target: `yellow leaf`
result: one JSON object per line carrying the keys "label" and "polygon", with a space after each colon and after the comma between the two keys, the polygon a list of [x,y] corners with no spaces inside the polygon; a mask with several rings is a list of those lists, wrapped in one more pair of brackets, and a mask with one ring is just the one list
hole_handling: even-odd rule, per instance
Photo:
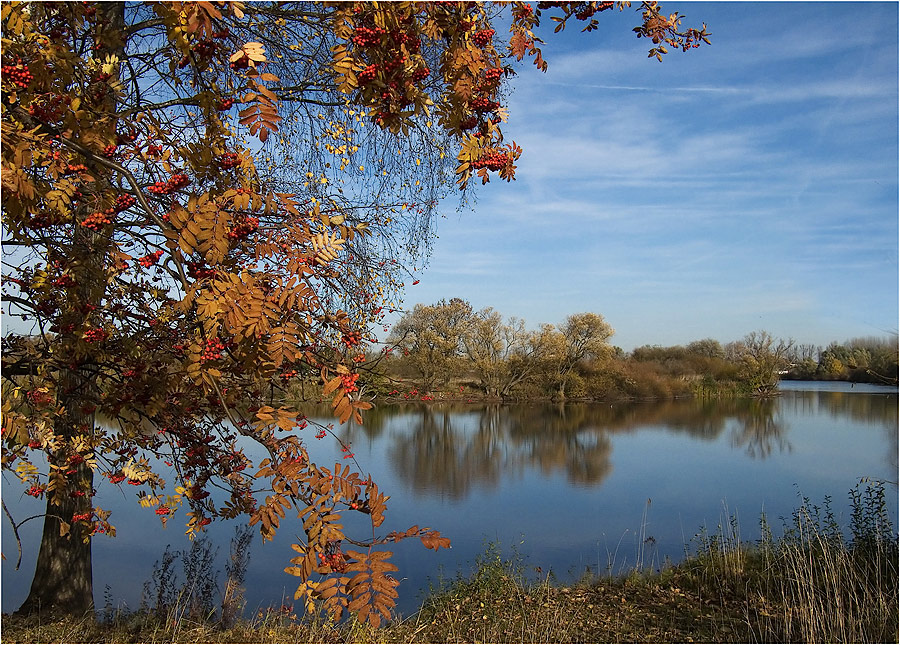
{"label": "yellow leaf", "polygon": [[341,377],[335,377],[326,383],[323,388],[323,395],[327,396],[329,394],[336,389],[340,385],[342,381]]}

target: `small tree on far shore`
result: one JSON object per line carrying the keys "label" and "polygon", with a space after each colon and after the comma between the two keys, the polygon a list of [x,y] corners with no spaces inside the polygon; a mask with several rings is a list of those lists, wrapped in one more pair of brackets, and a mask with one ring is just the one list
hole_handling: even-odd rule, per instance
{"label": "small tree on far shore", "polygon": [[771,395],[777,388],[781,373],[790,366],[789,358],[791,349],[794,344],[792,340],[775,339],[769,332],[760,330],[752,332],[736,343],[732,349],[740,366],[739,376],[747,389],[754,395],[763,396]]}

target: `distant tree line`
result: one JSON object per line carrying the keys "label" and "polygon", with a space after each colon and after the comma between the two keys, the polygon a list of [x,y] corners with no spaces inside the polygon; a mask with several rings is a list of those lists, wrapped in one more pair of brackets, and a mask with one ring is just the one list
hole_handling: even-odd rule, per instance
{"label": "distant tree line", "polygon": [[417,304],[394,325],[380,357],[371,356],[370,387],[380,394],[428,399],[437,394],[447,397],[473,393],[489,398],[506,399],[547,398],[556,400],[575,399],[668,398],[683,396],[754,395],[772,394],[781,378],[838,379],[897,384],[897,339],[855,339],[842,345],[833,343],[824,349],[775,338],[766,331],[753,331],[741,339],[724,345],[710,338],[668,347],[644,345],[628,353],[610,343],[614,330],[599,313],[574,313],[559,324],[543,324],[530,331],[520,318],[507,318],[491,307],[477,311],[464,299],[454,298],[429,305]]}
{"label": "distant tree line", "polygon": [[793,347],[789,356],[791,364],[790,370],[785,378],[812,380],[839,380],[896,385],[898,381],[898,336],[894,335],[890,337],[865,337],[855,338],[842,343],[833,342],[824,349],[820,346],[808,345],[800,345]]}

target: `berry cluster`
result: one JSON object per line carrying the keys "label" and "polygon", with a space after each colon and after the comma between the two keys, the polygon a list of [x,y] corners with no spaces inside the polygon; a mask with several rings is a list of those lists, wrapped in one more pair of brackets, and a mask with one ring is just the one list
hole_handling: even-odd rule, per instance
{"label": "berry cluster", "polygon": [[165,182],[158,181],[153,184],[146,189],[154,194],[167,195],[190,184],[190,180],[185,174],[175,174],[170,179]]}
{"label": "berry cluster", "polygon": [[48,123],[56,122],[61,118],[67,104],[67,97],[60,95],[55,94],[51,95],[46,95],[40,100],[33,101],[29,106],[28,110],[30,115],[41,122]]}
{"label": "berry cluster", "polygon": [[117,196],[113,206],[102,211],[93,213],[83,220],[82,225],[95,231],[99,231],[105,226],[111,224],[111,217],[117,213],[128,209],[136,203],[136,198],[129,194],[125,194]]}
{"label": "berry cluster", "polygon": [[430,70],[427,66],[416,68],[411,77],[414,82],[419,82],[423,80],[428,77],[430,73]]}
{"label": "berry cluster", "polygon": [[[384,70],[386,74],[391,74],[397,70],[401,69],[407,62],[407,57],[402,55],[397,55],[391,60],[384,64]],[[396,81],[394,81],[395,84],[391,86],[396,88]]]}
{"label": "berry cluster", "polygon": [[478,117],[474,116],[460,122],[459,126],[461,130],[469,130],[475,128],[478,124]]}
{"label": "berry cluster", "polygon": [[485,168],[494,171],[500,170],[506,166],[508,162],[508,156],[501,152],[493,152],[495,153],[484,154],[476,160],[472,162],[472,167],[476,169]]}
{"label": "berry cluster", "polygon": [[197,57],[202,58],[208,58],[215,54],[219,47],[219,44],[211,40],[202,40],[192,46],[192,50]]}
{"label": "berry cluster", "polygon": [[221,340],[217,337],[205,341],[205,345],[200,360],[206,362],[216,360],[220,358],[225,347]]}
{"label": "berry cluster", "polygon": [[285,371],[281,374],[281,378],[283,381],[287,381],[297,376],[298,371],[294,369]]}
{"label": "berry cluster", "polygon": [[166,516],[170,514],[171,510],[168,506],[162,505],[154,511],[156,514],[162,516]]}
{"label": "berry cluster", "polygon": [[201,500],[209,496],[209,492],[204,490],[201,486],[195,485],[190,489],[189,498],[196,500]]}
{"label": "berry cluster", "polygon": [[347,374],[341,376],[342,387],[346,393],[350,393],[356,391],[359,389],[356,383],[359,377],[359,373],[354,373],[352,374]]}
{"label": "berry cluster", "polygon": [[15,65],[6,64],[0,67],[0,72],[4,78],[4,80],[8,79],[21,89],[26,89],[30,84],[34,78],[28,69],[28,66],[24,64],[21,58],[17,58]]}
{"label": "berry cluster", "polygon": [[138,258],[137,262],[145,268],[149,268],[155,265],[159,260],[163,253],[162,249],[151,254]]}
{"label": "berry cluster", "polygon": [[703,39],[703,34],[696,29],[692,28],[688,30],[682,46],[682,52],[692,48],[699,48]]}
{"label": "berry cluster", "polygon": [[341,341],[345,346],[349,348],[358,345],[361,341],[362,337],[361,332],[357,331],[349,332],[342,337]]}
{"label": "berry cluster", "polygon": [[241,162],[241,157],[236,153],[228,152],[221,155],[218,159],[218,164],[222,170],[228,170],[239,166]]}
{"label": "berry cluster", "polygon": [[[66,25],[58,25],[50,30],[47,35],[52,40],[57,41],[68,37],[69,31],[69,27]],[[49,2],[44,4],[50,4]]]}
{"label": "berry cluster", "polygon": [[102,212],[96,212],[89,215],[82,221],[82,225],[88,228],[98,232],[111,223],[111,217],[115,212],[113,208],[109,208]]}
{"label": "berry cluster", "polygon": [[362,26],[355,29],[352,41],[356,46],[363,47],[371,47],[380,44],[381,40],[381,36],[387,33],[383,28],[378,27],[370,28]]}
{"label": "berry cluster", "polygon": [[246,69],[250,64],[249,57],[245,54],[240,58],[230,63],[230,69],[235,70]]}
{"label": "berry cluster", "polygon": [[77,173],[87,172],[88,168],[83,164],[68,164],[63,172],[64,175],[79,174]]}
{"label": "berry cluster", "polygon": [[24,494],[34,497],[41,497],[44,492],[44,488],[40,486],[31,486]]}
{"label": "berry cluster", "polygon": [[120,472],[115,474],[109,474],[108,477],[109,481],[113,484],[117,484],[120,483],[126,479],[126,476]]}
{"label": "berry cluster", "polygon": [[80,521],[90,521],[92,517],[93,513],[91,512],[87,512],[85,513],[79,513],[73,514],[72,519],[72,524]]}
{"label": "berry cluster", "polygon": [[499,108],[499,102],[493,101],[486,97],[476,97],[471,100],[470,105],[474,111],[481,113],[492,112]]}
{"label": "berry cluster", "polygon": [[26,395],[31,404],[38,407],[43,407],[50,403],[51,399],[49,393],[39,390],[30,390]]}
{"label": "berry cluster", "polygon": [[114,144],[110,144],[103,148],[101,152],[104,157],[110,157],[114,155],[118,147]]}
{"label": "berry cluster", "polygon": [[133,195],[129,194],[124,194],[117,196],[113,208],[117,213],[126,210],[132,206],[136,203],[136,199]]}
{"label": "berry cluster", "polygon": [[[204,40],[198,42],[191,47],[192,53],[201,61],[211,58],[215,54],[219,47],[218,43],[216,43],[210,40]],[[179,60],[177,65],[179,69],[182,69],[190,63],[190,57],[186,55]]]}
{"label": "berry cluster", "polygon": [[321,563],[324,566],[330,567],[332,571],[343,573],[347,570],[347,558],[345,554],[339,551],[327,554],[323,553],[319,553],[318,556]]}
{"label": "berry cluster", "polygon": [[590,6],[579,12],[575,13],[575,17],[579,20],[586,20],[591,17],[596,13],[613,8],[613,2],[601,2],[600,4],[592,7]]}
{"label": "berry cluster", "polygon": [[490,42],[496,32],[492,29],[486,29],[476,32],[473,36],[473,40],[476,45],[483,48]]}
{"label": "berry cluster", "polygon": [[77,282],[69,274],[64,274],[59,277],[54,279],[51,283],[55,286],[61,287],[74,286]]}
{"label": "berry cluster", "polygon": [[243,220],[230,230],[228,234],[229,238],[235,240],[243,238],[257,230],[259,222],[258,218],[251,216],[246,216]]}
{"label": "berry cluster", "polygon": [[225,111],[229,110],[232,106],[234,102],[232,98],[224,98],[219,101],[217,105],[217,111]]}
{"label": "berry cluster", "polygon": [[107,337],[107,332],[102,328],[93,328],[95,329],[90,329],[84,332],[83,339],[90,344],[104,341]]}
{"label": "berry cluster", "polygon": [[362,84],[367,84],[374,80],[377,74],[378,64],[372,63],[357,75],[358,80]]}
{"label": "berry cluster", "polygon": [[209,461],[205,455],[208,447],[201,445],[199,446],[195,446],[186,451],[185,455],[187,458],[184,464],[187,467],[205,466],[209,464]]}
{"label": "berry cluster", "polygon": [[206,267],[205,262],[199,261],[201,262],[187,262],[188,272],[188,276],[196,280],[201,280],[207,278],[216,276],[216,269]]}
{"label": "berry cluster", "polygon": [[488,83],[493,84],[497,82],[500,78],[502,76],[503,70],[502,68],[490,68],[484,71],[484,75],[485,79]]}

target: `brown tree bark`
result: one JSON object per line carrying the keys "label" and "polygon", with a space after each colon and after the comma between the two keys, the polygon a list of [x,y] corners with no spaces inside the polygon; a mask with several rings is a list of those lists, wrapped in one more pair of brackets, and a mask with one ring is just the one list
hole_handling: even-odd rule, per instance
{"label": "brown tree bark", "polygon": [[[39,613],[43,614],[80,616],[93,610],[91,540],[85,542],[82,527],[70,521],[75,513],[88,512],[85,508],[90,506],[84,499],[64,496],[60,505],[53,505],[48,499],[39,554],[29,595],[16,613],[21,614]],[[92,481],[92,471],[85,463],[75,467],[78,472],[72,476],[80,480],[87,480],[89,486]],[[72,526],[68,535],[62,536],[60,530],[63,521]]]}
{"label": "brown tree bark", "polygon": [[[75,615],[79,616],[93,610],[93,598],[91,544],[87,523],[72,521],[75,514],[92,513],[93,472],[86,462],[72,463],[68,452],[50,455],[49,463],[66,473],[67,488],[56,495],[48,493],[41,543],[31,587],[28,597],[16,613],[21,614],[41,613]],[[83,412],[85,403],[93,398],[96,388],[91,377],[82,369],[65,369],[60,378],[60,391],[66,413],[58,418],[53,432],[59,436],[67,438],[92,431],[94,415]]]}
{"label": "brown tree bark", "polygon": [[[92,513],[93,487],[93,471],[86,462],[70,462],[72,455],[65,450],[48,456],[49,463],[66,473],[66,490],[56,494],[48,493],[41,543],[29,595],[16,613],[83,616],[94,609],[90,522],[73,522],[73,515]],[[55,421],[54,434],[67,439],[92,433],[95,419],[92,411],[98,400],[98,387],[89,361],[70,351],[76,339],[62,337],[59,345],[57,401],[64,411]],[[68,252],[68,263],[79,287],[67,315],[73,323],[80,322],[81,308],[87,304],[95,308],[102,303],[105,290],[104,266],[107,242],[83,226],[75,225],[71,246]],[[95,47],[124,59],[125,4],[121,1],[97,4],[97,30],[95,34]],[[117,102],[111,95],[95,107],[110,116],[115,114]],[[107,172],[102,167],[85,160],[98,177]]]}

